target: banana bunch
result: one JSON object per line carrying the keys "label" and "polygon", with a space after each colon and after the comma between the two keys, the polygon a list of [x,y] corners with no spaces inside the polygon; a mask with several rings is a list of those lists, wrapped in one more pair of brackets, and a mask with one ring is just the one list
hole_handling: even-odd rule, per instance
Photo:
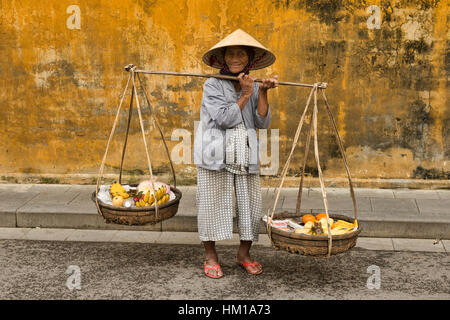
{"label": "banana bunch", "polygon": [[165,186],[161,186],[156,192],[156,197],[158,201],[167,193],[167,188]]}
{"label": "banana bunch", "polygon": [[119,183],[115,182],[111,185],[110,190],[110,191],[112,198],[113,198],[117,196],[121,196],[124,200],[125,199],[129,198],[129,194],[125,191],[127,190]]}
{"label": "banana bunch", "polygon": [[[328,231],[327,220],[323,218],[318,222],[312,223],[314,222],[307,222],[304,226],[304,228],[299,228],[295,229],[294,233],[301,234],[324,235],[328,235]],[[330,217],[328,221],[331,227],[331,235],[341,235],[355,230],[359,227],[356,221],[354,224],[341,220],[335,222]]]}
{"label": "banana bunch", "polygon": [[334,226],[333,230],[339,234],[343,234],[349,232],[355,231],[358,227],[358,224],[356,220],[354,224],[343,220],[338,220],[334,225]]}
{"label": "banana bunch", "polygon": [[169,201],[170,195],[167,193],[163,195],[161,199],[157,202],[158,207],[159,206]]}
{"label": "banana bunch", "polygon": [[145,193],[143,193],[135,199],[137,208],[138,207],[147,207],[154,206],[155,204],[155,197],[156,195],[156,202],[158,206],[168,201],[169,201],[170,196],[167,192],[167,187],[163,186],[156,191],[155,195],[152,194],[148,191]]}

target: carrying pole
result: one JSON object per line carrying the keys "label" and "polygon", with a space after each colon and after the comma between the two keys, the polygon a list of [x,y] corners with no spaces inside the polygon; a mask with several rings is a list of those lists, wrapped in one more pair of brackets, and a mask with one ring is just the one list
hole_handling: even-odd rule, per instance
{"label": "carrying pole", "polygon": [[[181,72],[159,71],[143,70],[135,69],[134,71],[135,73],[152,74],[166,75],[181,76],[189,76],[209,78],[211,77],[215,78],[228,80],[235,81],[239,81],[238,77],[216,74],[209,74],[193,73]],[[294,86],[307,87],[314,87],[314,84],[308,84],[292,82],[286,82],[278,81],[278,85]],[[327,89],[327,83],[323,82],[317,83],[317,87],[321,89]],[[129,72],[136,67],[132,64],[130,64],[125,67],[125,71]],[[254,82],[263,82],[263,79],[255,79]]]}

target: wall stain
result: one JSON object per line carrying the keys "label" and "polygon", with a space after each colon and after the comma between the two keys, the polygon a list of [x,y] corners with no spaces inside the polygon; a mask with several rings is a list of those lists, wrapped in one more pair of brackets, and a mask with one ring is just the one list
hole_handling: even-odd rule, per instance
{"label": "wall stain", "polygon": [[418,166],[413,172],[413,178],[418,179],[450,179],[450,171],[445,172],[443,169],[435,169],[437,168],[426,169],[421,166]]}
{"label": "wall stain", "polygon": [[[245,30],[276,54],[278,60],[269,68],[252,72],[257,78],[277,74],[281,80],[308,83],[325,80],[329,84],[326,93],[346,149],[353,177],[412,178],[414,170],[420,166],[446,172],[450,171],[450,113],[446,100],[447,79],[450,74],[450,42],[448,38],[448,2],[427,0],[379,0],[374,2],[349,0],[313,1],[300,0],[237,2],[179,0],[175,1],[109,1],[101,5],[81,0],[82,27],[79,31],[66,28],[66,3],[50,0],[44,4],[30,0],[4,1],[1,16],[0,74],[1,92],[0,149],[9,151],[0,154],[0,172],[18,172],[25,167],[40,173],[96,173],[103,154],[119,101],[128,76],[122,69],[126,64],[133,63],[143,69],[211,73],[218,71],[204,65],[200,59],[206,50],[237,28]],[[193,122],[199,119],[203,78],[185,78],[164,76],[142,76],[150,101],[167,137],[177,128],[186,128],[193,134]],[[308,89],[281,86],[269,95],[272,112],[271,128],[280,130],[280,164],[284,164],[292,144],[293,135],[306,100]],[[336,142],[322,102],[319,97],[319,150],[325,176],[345,176]],[[131,126],[126,164],[133,168],[146,172],[142,138],[135,107]],[[167,156],[157,147],[161,139],[151,120],[150,110],[139,88],[139,94],[148,141],[152,148],[152,163],[163,172]],[[127,94],[107,162],[112,165],[119,163],[127,122],[129,99]],[[381,7],[381,29],[368,29],[366,8],[372,4]],[[295,175],[303,160],[302,147],[293,154],[291,173]],[[308,160],[308,167],[316,168],[312,152]],[[302,131],[300,146],[306,139],[306,130]],[[182,171],[187,166],[179,165],[174,169]],[[178,142],[167,141],[170,149]]]}
{"label": "wall stain", "polygon": [[405,118],[400,120],[402,129],[400,141],[400,145],[406,148],[410,148],[418,159],[425,159],[429,156],[427,152],[431,147],[429,145],[429,127],[433,124],[434,120],[431,114],[431,107],[421,100],[416,100],[409,106],[409,110]]}

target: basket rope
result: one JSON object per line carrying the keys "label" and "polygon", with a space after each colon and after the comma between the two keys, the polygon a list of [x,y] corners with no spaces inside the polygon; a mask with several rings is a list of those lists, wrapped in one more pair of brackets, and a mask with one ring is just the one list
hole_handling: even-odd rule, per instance
{"label": "basket rope", "polygon": [[130,73],[128,78],[127,83],[123,92],[122,97],[119,104],[116,115],[110,134],[107,144],[105,152],[100,166],[99,173],[97,178],[96,189],[96,203],[97,209],[99,213],[102,217],[104,217],[102,212],[101,211],[98,201],[98,196],[99,186],[104,169],[104,167],[108,151],[111,141],[115,131],[116,126],[118,122],[121,107],[131,79],[131,73]]}
{"label": "basket rope", "polygon": [[159,132],[163,142],[170,164],[173,177],[174,188],[175,187],[176,189],[176,176],[173,164],[167,144],[165,140],[163,132],[159,123],[156,117],[153,109],[149,100],[147,93],[143,84],[143,83],[140,78],[139,73],[137,73],[137,77],[141,86],[142,89],[148,105],[150,109],[154,122]]}
{"label": "basket rope", "polygon": [[328,210],[328,201],[326,196],[326,192],[323,180],[322,170],[321,169],[319,156],[318,143],[317,119],[318,108],[317,107],[317,88],[315,88],[314,93],[314,103],[313,116],[314,138],[314,152],[317,166],[318,170],[319,179],[320,183],[325,210],[327,222],[328,236],[328,257],[330,257],[332,248],[332,238],[330,225],[328,221],[329,217]]}
{"label": "basket rope", "polygon": [[[334,134],[336,138],[346,171],[348,179],[354,209],[355,223],[357,220],[357,211],[356,200],[348,164],[341,139],[333,116],[324,92],[324,89],[320,87],[320,83],[315,83],[312,88],[295,134],[292,147],[289,155],[283,168],[281,175],[280,183],[276,190],[276,194],[272,208],[268,208],[267,231],[270,240],[273,243],[271,232],[272,230],[271,225],[277,204],[285,178],[287,172],[290,164],[291,158],[297,144],[301,130],[305,121],[308,109],[312,96],[314,97],[314,105],[310,117],[310,121],[309,130],[306,143],[298,195],[297,197],[296,214],[300,216],[302,191],[303,186],[305,169],[310,146],[311,135],[314,135],[314,150],[315,158],[318,170],[319,179],[326,216],[328,221],[329,217],[328,208],[328,204],[322,171],[320,165],[318,146],[318,139],[317,116],[318,112],[317,101],[317,91],[320,89],[325,102],[327,112],[332,125]],[[331,257],[332,247],[332,238],[330,226],[327,222],[328,235],[328,252],[327,257]]]}
{"label": "basket rope", "polygon": [[146,139],[145,135],[145,131],[143,121],[138,97],[136,88],[135,79],[136,75],[133,68],[131,71],[132,78],[133,84],[133,88],[136,100],[136,102],[138,113],[143,140],[146,154],[147,162],[150,174],[151,180],[151,184],[152,188],[151,193],[154,197],[155,201],[155,215],[158,220],[159,216],[159,213],[157,200],[155,191],[153,173],[152,174],[151,158],[149,153]]}
{"label": "basket rope", "polygon": [[121,185],[122,181],[122,171],[124,160],[125,152],[126,150],[128,137],[131,120],[132,115],[132,111],[134,96],[134,90],[132,90],[131,95],[129,110],[128,118],[127,127],[126,131],[124,144],[122,152],[120,168],[119,178],[119,182]]}
{"label": "basket rope", "polygon": [[346,171],[348,179],[350,191],[354,209],[354,215],[356,221],[357,219],[357,207],[355,194],[350,172],[348,164],[343,145],[342,140],[340,137],[335,120],[328,103],[325,93],[323,89],[321,89],[321,90],[329,117],[338,145],[343,161]]}
{"label": "basket rope", "polygon": [[[281,181],[279,186],[276,190],[276,195],[273,207],[272,206],[272,211],[270,215],[270,221],[268,218],[267,225],[267,232],[271,241],[271,223],[279,197],[286,173],[290,163],[291,158],[296,146],[305,118],[310,102],[312,96],[315,89],[315,85],[310,93],[310,94],[307,100],[305,108],[302,115],[296,132],[291,150],[286,162],[283,168],[281,175]],[[270,213],[270,207],[269,210]]]}
{"label": "basket rope", "polygon": [[[129,108],[126,135],[122,152],[121,162],[120,166],[119,183],[121,182],[124,158],[126,149],[132,113],[133,103],[135,98],[138,113],[140,126],[143,138],[149,172],[151,177],[152,193],[156,200],[154,181],[150,156],[146,138],[141,109],[137,92],[136,76],[138,80],[145,97],[150,110],[151,117],[161,136],[170,164],[173,177],[173,184],[176,189],[176,176],[173,164],[163,132],[159,123],[155,116],[154,111],[150,103],[147,93],[138,73],[135,71],[136,67],[132,66],[129,71],[129,77],[121,98],[113,124],[102,161],[100,167],[96,187],[95,199],[97,210],[102,217],[104,217],[98,202],[98,193],[100,184],[103,174],[108,151],[118,122],[121,108],[131,80],[132,84],[130,104]],[[159,219],[159,206],[155,200],[155,213],[156,219]]]}
{"label": "basket rope", "polygon": [[306,167],[307,160],[309,153],[310,143],[312,134],[313,126],[313,122],[311,116],[310,119],[309,129],[308,133],[307,140],[305,147],[305,151],[302,169],[301,173],[301,177],[298,194],[297,198],[296,209],[296,215],[300,215],[301,202],[302,198],[302,194],[304,178],[304,174]]}

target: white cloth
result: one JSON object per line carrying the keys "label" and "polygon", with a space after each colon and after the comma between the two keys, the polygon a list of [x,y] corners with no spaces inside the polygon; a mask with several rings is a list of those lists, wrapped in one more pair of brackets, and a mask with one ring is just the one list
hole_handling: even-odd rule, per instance
{"label": "white cloth", "polygon": [[247,131],[243,122],[234,127],[229,138],[227,138],[226,159],[226,164],[225,169],[230,172],[236,174],[248,174],[249,160],[249,151],[248,136]]}

